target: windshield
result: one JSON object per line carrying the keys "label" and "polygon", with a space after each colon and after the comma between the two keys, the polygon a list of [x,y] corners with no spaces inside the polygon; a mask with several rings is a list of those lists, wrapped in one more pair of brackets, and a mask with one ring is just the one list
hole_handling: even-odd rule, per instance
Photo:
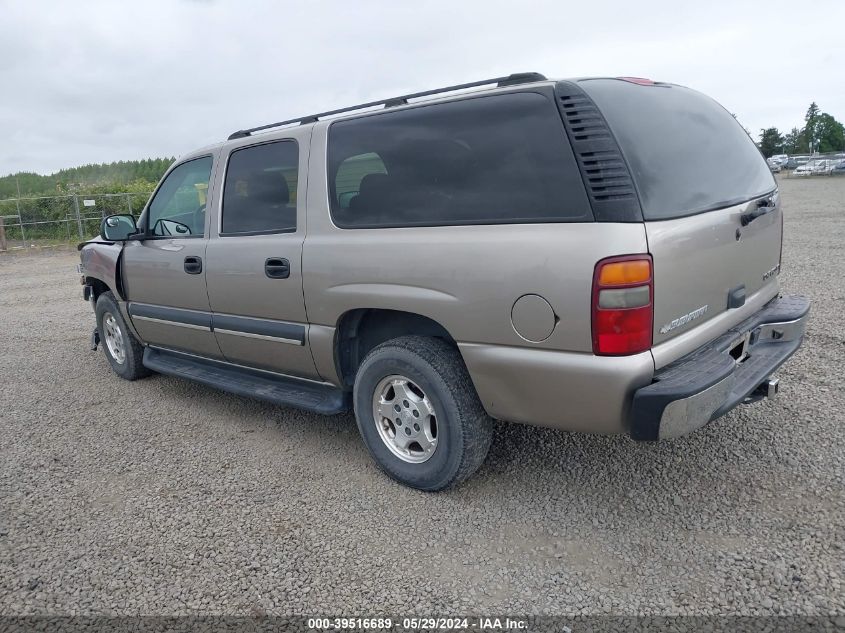
{"label": "windshield", "polygon": [[617,140],[633,175],[646,220],[659,220],[685,216],[737,204],[766,194],[777,188],[770,169],[748,134],[724,108],[705,95],[683,87],[666,85],[644,86],[621,80],[609,79],[581,80],[580,85],[601,110]]}

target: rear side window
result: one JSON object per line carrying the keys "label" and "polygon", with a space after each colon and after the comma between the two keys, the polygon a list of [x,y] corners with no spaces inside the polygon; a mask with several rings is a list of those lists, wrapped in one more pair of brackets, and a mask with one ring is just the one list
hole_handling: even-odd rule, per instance
{"label": "rear side window", "polygon": [[593,219],[584,188],[558,113],[552,101],[538,93],[517,93],[475,98],[336,122],[330,127],[328,151],[331,212],[336,225],[347,228],[584,221]]}
{"label": "rear side window", "polygon": [[298,170],[298,146],[294,140],[262,144],[233,151],[228,162],[223,193],[221,235],[261,234],[296,231],[296,198]]}
{"label": "rear side window", "polygon": [[621,80],[602,79],[579,82],[604,115],[631,170],[646,220],[659,220],[691,215],[740,203],[773,191],[776,186],[767,164],[751,139],[735,119],[720,105],[705,95],[683,87],[666,85],[644,86]]}

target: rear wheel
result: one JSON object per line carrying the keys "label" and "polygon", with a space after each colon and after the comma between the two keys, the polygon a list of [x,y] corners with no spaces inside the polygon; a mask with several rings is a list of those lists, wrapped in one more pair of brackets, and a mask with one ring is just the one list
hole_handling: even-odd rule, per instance
{"label": "rear wheel", "polygon": [[484,461],[492,439],[493,425],[482,406],[458,350],[439,339],[415,336],[406,336],[389,341],[373,349],[363,361],[357,373],[354,391],[354,406],[359,430],[369,451],[379,466],[390,476],[408,486],[429,491],[438,491],[459,483],[469,477]]}
{"label": "rear wheel", "polygon": [[106,357],[115,373],[126,380],[133,380],[147,376],[153,373],[142,365],[143,347],[130,331],[111,292],[105,292],[98,297],[96,305],[96,320],[101,343]]}

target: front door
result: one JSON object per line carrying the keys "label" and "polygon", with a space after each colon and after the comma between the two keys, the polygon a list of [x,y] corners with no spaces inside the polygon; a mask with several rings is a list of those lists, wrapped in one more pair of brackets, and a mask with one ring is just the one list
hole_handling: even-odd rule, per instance
{"label": "front door", "polygon": [[310,131],[290,130],[291,138],[237,147],[229,153],[225,172],[218,175],[218,186],[223,188],[214,212],[217,237],[210,240],[206,253],[207,265],[206,279],[215,335],[222,354],[231,363],[312,379],[319,379],[308,345],[308,329],[303,294],[301,262],[304,237],[306,174]]}
{"label": "front door", "polygon": [[152,345],[189,352],[204,356],[220,358],[221,354],[211,329],[211,317],[206,284],[206,250],[208,245],[205,209],[213,163],[213,156],[205,156],[183,162],[168,173],[155,193],[141,219],[141,227],[146,239],[128,241],[124,249],[122,266],[124,287],[133,324],[144,342]]}

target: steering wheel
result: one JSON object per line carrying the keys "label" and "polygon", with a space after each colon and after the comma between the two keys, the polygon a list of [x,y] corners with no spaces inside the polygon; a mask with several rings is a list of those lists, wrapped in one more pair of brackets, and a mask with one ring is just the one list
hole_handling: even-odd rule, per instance
{"label": "steering wheel", "polygon": [[198,229],[197,234],[201,235],[204,233],[205,219],[206,204],[202,204],[192,213],[192,229]]}

